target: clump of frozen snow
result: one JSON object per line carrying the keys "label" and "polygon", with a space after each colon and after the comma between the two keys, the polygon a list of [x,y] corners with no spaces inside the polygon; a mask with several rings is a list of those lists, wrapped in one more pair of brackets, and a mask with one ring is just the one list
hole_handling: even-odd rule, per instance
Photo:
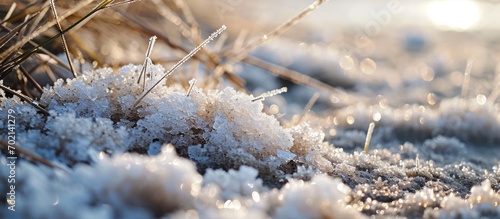
{"label": "clump of frozen snow", "polygon": [[[170,145],[163,148],[159,155],[152,157],[126,154],[110,159],[105,159],[101,157],[102,161],[91,167],[83,165],[77,166],[74,170],[74,178],[96,196],[98,202],[105,203],[116,209],[127,206],[140,207],[156,216],[160,216],[181,209],[190,209],[194,208],[194,200],[200,192],[202,177],[197,173],[195,165],[191,162],[176,155],[174,147]],[[102,154],[100,156],[106,156]]]}
{"label": "clump of frozen snow", "polygon": [[452,195],[443,198],[440,204],[441,209],[437,210],[428,210],[426,213],[426,218],[496,218],[500,217],[500,194],[492,190],[490,180],[485,180],[479,185],[472,187],[470,196],[466,199],[462,199]]}
{"label": "clump of frozen snow", "polygon": [[307,183],[301,180],[291,180],[288,184],[283,187],[280,194],[283,198],[283,204],[279,207],[276,210],[275,218],[331,218],[364,218],[366,217],[353,209],[347,208],[345,206],[350,200],[349,193],[351,189],[338,180],[331,179],[330,177],[324,176],[317,176]]}
{"label": "clump of frozen snow", "polygon": [[[108,68],[86,72],[74,79],[58,80],[54,86],[46,89],[40,101],[52,113],[46,120],[29,106],[16,100],[10,101],[3,97],[18,113],[20,126],[18,130],[19,143],[50,160],[57,160],[62,163],[73,164],[79,162],[89,162],[88,150],[105,151],[110,154],[132,151],[143,153],[157,154],[159,146],[164,143],[172,143],[181,155],[195,160],[201,169],[212,168],[232,169],[244,165],[256,167],[263,173],[269,173],[275,177],[279,166],[291,160],[295,155],[288,152],[292,146],[293,140],[289,130],[281,127],[277,119],[262,112],[263,106],[262,101],[252,101],[253,97],[228,88],[221,91],[210,91],[206,93],[195,86],[190,95],[186,97],[186,91],[178,86],[167,86],[162,82],[134,108],[133,104],[143,92],[142,83],[137,83],[141,66],[128,65],[123,67],[116,73]],[[150,87],[155,78],[162,76],[164,68],[157,66],[150,66],[148,74],[154,79],[147,81],[145,88]],[[6,113],[7,105],[3,105],[2,115]]]}
{"label": "clump of frozen snow", "polygon": [[[197,172],[194,163],[176,155],[173,146],[166,146],[158,156],[150,157],[131,154],[125,154],[110,158],[102,152],[94,165],[77,165],[70,173],[64,173],[33,165],[23,161],[18,163],[17,194],[17,210],[13,215],[17,218],[84,218],[97,216],[101,218],[153,218],[182,209],[195,209],[195,201],[200,193],[202,178]],[[2,170],[2,178],[9,174]],[[3,156],[0,161],[5,164],[6,160]],[[3,185],[1,191],[6,189]]]}
{"label": "clump of frozen snow", "polygon": [[393,136],[382,136],[382,138],[393,139],[423,140],[432,137],[442,136],[449,137],[454,137],[461,141],[475,143],[492,144],[500,142],[500,137],[496,134],[500,129],[500,119],[496,105],[489,102],[479,104],[476,99],[465,100],[458,98],[452,98],[450,99],[444,99],[438,106],[434,108],[416,104],[406,104],[399,108],[395,107],[386,106],[382,104],[374,105],[367,105],[364,103],[359,103],[336,110],[333,115],[338,128],[344,128],[348,130],[365,130],[369,123],[373,121],[377,123],[376,130],[391,129],[385,134]]}
{"label": "clump of frozen snow", "polygon": [[430,159],[436,162],[443,163],[451,163],[456,162],[456,156],[462,156],[466,153],[466,149],[464,144],[455,138],[449,138],[441,136],[436,137],[430,140],[426,140],[423,144],[423,149],[428,155]]}
{"label": "clump of frozen snow", "polygon": [[216,185],[221,189],[220,198],[226,200],[236,198],[239,196],[243,197],[248,196],[252,196],[253,193],[262,193],[266,190],[263,184],[262,180],[257,178],[259,172],[255,169],[247,166],[241,166],[238,171],[234,170],[230,170],[227,172],[220,169],[216,170],[209,169],[205,174],[203,184],[212,184]]}
{"label": "clump of frozen snow", "polygon": [[288,151],[292,146],[293,141],[292,136],[287,129],[284,129],[274,117],[262,113],[263,106],[261,102],[252,102],[253,97],[239,93],[232,89],[227,88],[222,91],[211,91],[206,94],[199,89],[194,90],[190,96],[198,106],[198,114],[208,124],[207,131],[200,137],[204,140],[196,145],[188,146],[188,155],[198,163],[209,167],[220,168],[234,168],[240,165],[246,165],[257,167],[261,173],[268,172],[275,172],[279,166],[288,161],[286,157],[278,156],[279,151]]}
{"label": "clump of frozen snow", "polygon": [[[333,217],[359,217],[360,213],[346,207],[349,197],[350,189],[339,181],[323,176],[314,177],[310,183],[294,179],[281,190],[265,188],[261,179],[257,179],[258,171],[252,167],[241,166],[239,171],[208,170],[203,178],[196,170],[195,163],[176,155],[174,147],[166,144],[158,155],[149,156],[127,153],[110,158],[104,153],[99,153],[93,165],[78,164],[69,172],[38,166],[22,160],[17,164],[18,172],[16,196],[17,210],[7,214],[15,218],[86,218],[90,217],[109,218],[155,218],[167,216],[174,218],[203,218],[207,217],[220,218],[279,218],[286,217],[294,210],[308,206],[312,207],[292,218],[314,218],[318,215],[327,215]],[[7,168],[1,168],[0,174],[3,179],[9,175]],[[0,191],[7,191],[8,187],[3,181],[0,185]],[[1,156],[0,161],[4,166],[8,160]],[[307,195],[308,199],[302,199],[301,195]]]}
{"label": "clump of frozen snow", "polygon": [[[49,116],[38,113],[36,109],[14,97],[0,96],[0,116],[7,117],[8,109],[15,109],[17,144],[48,160],[68,168],[68,174],[20,160],[19,165],[19,218],[62,217],[97,215],[103,218],[154,218],[160,217],[185,218],[361,218],[367,215],[448,218],[498,215],[498,193],[500,178],[500,168],[498,162],[488,168],[494,160],[479,160],[474,152],[476,143],[483,142],[488,147],[499,142],[497,132],[500,128],[496,106],[471,101],[443,100],[436,109],[415,105],[405,105],[401,107],[354,105],[339,109],[325,119],[329,131],[326,135],[313,120],[284,127],[274,116],[263,113],[264,105],[253,96],[238,92],[231,88],[206,91],[195,86],[188,96],[184,87],[161,83],[134,108],[134,102],[165,72],[161,66],[150,66],[148,73],[154,80],[147,80],[144,87],[136,82],[142,66],[128,65],[115,72],[111,69],[100,69],[85,73],[74,79],[60,80],[52,87],[46,89],[40,101],[50,111]],[[367,124],[375,120],[377,124],[372,140],[372,149],[365,153],[361,151],[366,135]],[[2,181],[0,191],[7,191],[7,184]],[[0,173],[4,178],[9,174],[2,168]],[[6,163],[5,157],[0,157],[2,163]]]}
{"label": "clump of frozen snow", "polygon": [[328,143],[324,141],[324,134],[322,131],[313,129],[308,123],[301,123],[291,128],[291,132],[294,140],[293,145],[290,149],[291,152],[297,155],[297,156],[294,160],[297,164],[306,166],[314,169],[320,172],[327,173],[333,172],[333,168],[331,162],[327,158],[328,153],[333,149]]}

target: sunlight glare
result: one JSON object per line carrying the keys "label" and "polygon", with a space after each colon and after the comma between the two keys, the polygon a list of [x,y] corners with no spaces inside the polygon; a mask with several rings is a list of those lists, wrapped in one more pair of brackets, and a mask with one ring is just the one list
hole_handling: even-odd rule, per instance
{"label": "sunlight glare", "polygon": [[428,4],[427,11],[430,18],[435,25],[441,28],[452,30],[463,31],[470,29],[476,25],[479,20],[480,16],[480,11],[478,5],[474,1],[470,0],[445,0],[443,1],[435,1]]}

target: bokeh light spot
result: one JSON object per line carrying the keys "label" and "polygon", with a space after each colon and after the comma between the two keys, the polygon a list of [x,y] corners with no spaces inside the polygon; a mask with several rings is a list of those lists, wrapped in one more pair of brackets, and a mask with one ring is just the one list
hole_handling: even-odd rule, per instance
{"label": "bokeh light spot", "polygon": [[447,0],[443,1],[435,1],[428,4],[427,11],[428,15],[433,23],[438,27],[444,29],[460,31],[464,31],[469,29],[475,26],[479,20],[481,15],[479,9],[477,5],[474,1],[470,0]]}
{"label": "bokeh light spot", "polygon": [[377,67],[375,62],[371,59],[367,58],[363,60],[362,60],[360,64],[360,68],[363,73],[368,74],[373,74],[376,70]]}

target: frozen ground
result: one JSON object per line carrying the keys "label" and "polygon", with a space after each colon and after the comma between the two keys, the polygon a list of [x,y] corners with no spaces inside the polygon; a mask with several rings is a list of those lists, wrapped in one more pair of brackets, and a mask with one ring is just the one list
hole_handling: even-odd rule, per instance
{"label": "frozen ground", "polygon": [[[323,92],[310,113],[299,120],[298,116],[316,90],[279,79],[257,68],[242,63],[240,75],[246,79],[252,95],[240,93],[231,88],[207,91],[195,86],[189,97],[185,88],[179,85],[158,86],[134,110],[131,106],[143,90],[136,82],[141,66],[127,65],[117,71],[102,69],[87,72],[74,80],[59,81],[52,87],[46,89],[40,101],[51,113],[46,117],[17,98],[0,97],[0,117],[7,118],[10,108],[15,110],[17,143],[59,166],[64,170],[51,168],[22,159],[16,160],[16,212],[7,211],[7,203],[2,202],[0,217],[18,218],[366,218],[500,218],[500,111],[497,99],[500,49],[496,39],[484,28],[469,32],[440,31],[421,27],[397,26],[401,19],[394,19],[394,23],[361,45],[355,43],[355,31],[345,28],[298,38],[291,37],[276,39],[258,48],[252,55],[312,76],[341,90],[330,93]],[[289,92],[263,100],[253,101],[260,93],[287,86]],[[368,154],[362,151],[369,122],[376,124]],[[473,60],[470,80],[464,89],[464,73],[468,60]],[[151,69],[152,77],[159,77],[164,70],[160,65]],[[9,193],[7,180],[1,180],[0,191],[5,194]],[[0,168],[1,179],[8,179],[8,168]],[[4,165],[9,162],[3,154],[0,161]],[[1,127],[7,126],[7,122],[1,119]],[[337,1],[329,1],[327,8]]]}

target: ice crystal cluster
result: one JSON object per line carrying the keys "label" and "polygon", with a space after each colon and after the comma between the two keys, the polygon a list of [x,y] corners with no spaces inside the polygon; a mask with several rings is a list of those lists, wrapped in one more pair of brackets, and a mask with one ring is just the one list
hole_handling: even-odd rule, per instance
{"label": "ice crystal cluster", "polygon": [[[366,218],[373,215],[383,218],[403,217],[414,218],[500,218],[500,163],[478,162],[474,154],[464,153],[476,140],[497,145],[500,127],[497,110],[491,105],[479,105],[454,99],[442,102],[438,109],[430,110],[424,114],[422,108],[410,106],[400,109],[366,107],[360,104],[335,111],[336,135],[327,135],[313,122],[304,122],[284,127],[275,117],[263,113],[263,101],[253,101],[255,97],[228,88],[221,90],[205,90],[195,87],[190,94],[181,86],[161,83],[134,108],[134,102],[165,72],[161,66],[150,66],[146,81],[138,81],[142,66],[128,65],[115,72],[110,69],[102,69],[86,72],[74,79],[58,80],[54,86],[45,89],[39,104],[46,106],[50,115],[43,115],[30,105],[15,97],[10,98],[1,93],[0,116],[7,119],[8,109],[15,109],[17,144],[62,168],[50,168],[36,162],[31,162],[19,156],[16,168],[16,212],[7,211],[6,202],[2,202],[1,217],[18,218]],[[366,136],[364,131],[376,109],[381,118],[372,139],[373,149],[366,153],[361,151]],[[6,194],[9,188],[5,179],[0,182],[0,191]],[[4,179],[9,176],[8,168],[0,168],[0,177]],[[3,154],[0,159],[3,166],[8,162]],[[350,116],[356,123],[343,122]],[[401,142],[397,139],[411,139],[411,142]],[[0,120],[1,127],[6,127],[6,121]],[[456,157],[463,157],[462,162],[456,162]],[[413,132],[420,134],[405,137]]]}

